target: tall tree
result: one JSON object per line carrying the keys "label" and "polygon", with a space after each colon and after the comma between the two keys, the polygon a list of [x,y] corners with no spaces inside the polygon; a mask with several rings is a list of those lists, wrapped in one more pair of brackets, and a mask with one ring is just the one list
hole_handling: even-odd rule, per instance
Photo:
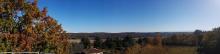
{"label": "tall tree", "polygon": [[139,38],[137,41],[138,44],[143,45],[144,45],[144,41],[143,38]]}
{"label": "tall tree", "polygon": [[121,49],[123,45],[122,42],[123,44],[122,38],[118,37],[116,37],[115,36],[114,41],[116,43],[116,47],[118,50],[122,50]]}
{"label": "tall tree", "polygon": [[114,39],[112,37],[108,37],[104,43],[105,47],[103,48],[111,49],[115,49],[117,45],[115,41],[114,43]]}
{"label": "tall tree", "polygon": [[134,45],[135,44],[135,40],[130,36],[128,36],[124,38],[123,41],[123,46],[125,47],[129,47]]}
{"label": "tall tree", "polygon": [[147,44],[152,44],[152,39],[151,41],[149,37],[144,37],[146,38],[139,38],[137,42],[138,43],[143,46]]}
{"label": "tall tree", "polygon": [[101,48],[102,46],[102,41],[100,37],[95,37],[94,46],[96,48]]}
{"label": "tall tree", "polygon": [[204,38],[200,40],[202,40],[202,41],[198,48],[199,54],[219,54],[220,52],[219,53],[220,47],[220,27],[216,28],[215,28],[211,31],[207,32],[204,34]]}
{"label": "tall tree", "polygon": [[[28,51],[33,52],[31,51],[49,52],[53,52],[57,54],[63,54],[67,53],[68,45],[68,38],[65,33],[60,24],[58,24],[56,20],[51,17],[47,15],[47,8],[45,8],[42,10],[39,9],[37,5],[38,0],[0,0],[0,32],[2,33],[0,39],[1,39],[3,43],[0,43],[0,50],[7,51],[17,51],[21,52],[24,51]],[[60,44],[61,43],[63,44]]]}
{"label": "tall tree", "polygon": [[197,45],[198,47],[201,43],[204,36],[203,37],[203,32],[200,30],[196,30],[195,29],[194,34],[197,38]]}
{"label": "tall tree", "polygon": [[90,48],[91,45],[90,40],[91,39],[85,37],[81,39],[81,44],[83,44],[85,49]]}

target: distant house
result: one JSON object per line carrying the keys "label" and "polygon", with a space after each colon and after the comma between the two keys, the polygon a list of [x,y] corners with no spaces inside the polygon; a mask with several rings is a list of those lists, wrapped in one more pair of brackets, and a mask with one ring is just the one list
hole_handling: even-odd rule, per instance
{"label": "distant house", "polygon": [[102,50],[100,50],[96,48],[92,48],[85,50],[85,53],[88,54],[103,54]]}

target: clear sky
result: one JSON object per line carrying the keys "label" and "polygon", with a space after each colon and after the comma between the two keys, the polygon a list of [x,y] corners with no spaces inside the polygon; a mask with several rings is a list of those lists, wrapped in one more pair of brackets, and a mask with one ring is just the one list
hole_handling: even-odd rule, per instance
{"label": "clear sky", "polygon": [[39,0],[39,6],[42,10],[42,7],[47,7],[49,12],[48,14],[53,17],[60,23],[61,23],[64,29],[68,32],[172,32],[189,31],[193,31],[196,29],[206,30],[210,30],[213,28],[220,26],[220,0]]}

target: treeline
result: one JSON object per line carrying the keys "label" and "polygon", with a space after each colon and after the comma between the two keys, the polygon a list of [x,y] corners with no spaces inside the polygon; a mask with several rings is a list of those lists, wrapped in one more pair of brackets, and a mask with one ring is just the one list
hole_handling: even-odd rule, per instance
{"label": "treeline", "polygon": [[175,34],[171,36],[163,39],[163,44],[167,46],[196,46],[197,42],[197,36],[196,36],[193,34],[189,35],[181,34]]}
{"label": "treeline", "polygon": [[[125,37],[119,37],[121,36],[115,37],[109,36],[106,38],[101,38],[100,36],[86,37],[80,39],[82,40],[80,41],[85,42],[86,39],[88,41],[86,41],[88,44],[89,40],[94,40],[94,44],[96,45],[100,45],[102,43],[111,44],[111,46],[118,46],[116,45],[121,46],[126,46],[126,44],[130,44],[132,45],[137,44],[144,45],[150,42],[152,43],[156,40],[151,40],[151,41],[148,39],[153,39],[157,37],[159,33],[156,33],[158,34],[154,36],[138,37],[134,36],[136,35],[130,36],[132,35],[128,35]],[[162,43],[160,44],[173,46],[171,45],[179,46],[196,46],[197,42],[196,44],[198,37],[194,34],[173,34],[173,35],[166,37],[164,37],[161,35],[160,34],[161,38]],[[101,46],[98,46],[98,48],[101,48]],[[120,44],[115,44],[115,43],[119,43]],[[93,38],[94,37],[96,38]],[[111,42],[113,43],[110,43]],[[125,44],[122,44],[123,43]]]}
{"label": "treeline", "polygon": [[89,38],[83,38],[82,37],[81,42],[84,46],[84,48],[90,48],[92,45],[94,48],[107,49],[119,49],[128,47],[133,45],[137,42],[135,42],[135,39],[131,38],[133,37],[128,36],[124,38],[116,37],[111,37],[104,39],[104,40],[99,37],[95,37],[93,45],[92,43],[91,43]]}
{"label": "treeline", "polygon": [[162,41],[163,43],[161,48],[161,46],[151,45],[147,45],[143,46],[140,44],[138,44],[128,48],[127,49],[125,52],[129,52],[124,54],[170,54],[168,53],[167,52],[166,47],[169,46],[192,46],[197,48],[197,51],[195,51],[199,54],[220,54],[219,49],[220,51],[220,27],[217,28],[215,28],[211,31],[209,31],[195,30],[195,32],[191,35],[174,35],[170,37],[165,38],[161,38],[163,39]]}
{"label": "treeline", "polygon": [[85,50],[86,49],[90,48],[92,47],[100,49],[105,49],[109,50],[113,53],[125,54],[130,47],[137,45],[137,44],[143,46],[150,45],[154,46],[152,45],[157,46],[162,46],[162,40],[160,34],[159,36],[159,32],[158,35],[154,37],[138,38],[134,38],[130,36],[127,36],[123,38],[117,37],[109,37],[105,39],[101,39],[100,37],[95,37],[93,45],[91,42],[90,44],[89,38],[82,38],[81,40],[81,44],[83,44]]}
{"label": "treeline", "polygon": [[113,37],[109,36],[108,38],[101,38],[98,36],[97,36],[93,39],[94,41],[92,44],[90,41],[91,38],[87,37],[82,38],[81,41],[81,45],[82,43],[85,47],[83,48],[87,49],[92,47],[100,49],[110,50],[114,53],[123,54],[158,54],[162,54],[166,53],[167,50],[166,50],[168,46],[182,46],[197,47],[198,49],[198,53],[213,54],[214,51],[219,48],[215,48],[218,47],[218,39],[220,34],[218,33],[220,29],[217,28],[212,31],[206,31],[196,30],[191,34],[172,34],[174,35],[164,37],[158,33],[154,36],[140,37],[129,36],[123,37]]}
{"label": "treeline", "polygon": [[220,27],[216,28],[215,27],[212,31],[208,31],[204,33],[197,35],[198,39],[198,44],[197,47],[198,45],[198,50],[199,54],[220,54],[219,49],[220,51]]}
{"label": "treeline", "polygon": [[[103,38],[114,37],[118,37],[123,38],[129,36],[134,38],[139,37],[137,38],[141,37],[145,38],[143,37],[152,37],[157,35],[157,32],[145,32],[147,33],[143,32],[123,32],[121,33],[68,33],[68,34],[70,37],[71,38],[75,39],[74,38],[76,39],[85,37],[92,38],[99,37],[103,39]],[[192,32],[160,32],[160,35],[163,37],[167,37],[171,36],[175,34],[179,35],[182,34],[189,35],[194,33]]]}

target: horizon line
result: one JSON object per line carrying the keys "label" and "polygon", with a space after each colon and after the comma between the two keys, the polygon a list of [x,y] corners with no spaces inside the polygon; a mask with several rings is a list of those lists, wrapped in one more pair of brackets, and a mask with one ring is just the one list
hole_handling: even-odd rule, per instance
{"label": "horizon line", "polygon": [[[156,32],[66,32],[69,33],[158,33]],[[195,32],[193,31],[182,31],[185,32]],[[158,32],[161,33],[166,33],[164,32]],[[181,31],[176,31],[179,32]]]}

